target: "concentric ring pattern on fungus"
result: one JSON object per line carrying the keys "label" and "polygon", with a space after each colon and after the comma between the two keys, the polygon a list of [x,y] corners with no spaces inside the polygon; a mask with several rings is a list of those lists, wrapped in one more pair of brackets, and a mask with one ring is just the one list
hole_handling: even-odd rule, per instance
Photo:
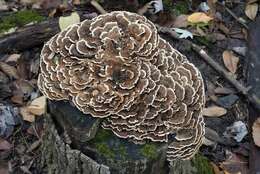
{"label": "concentric ring pattern on fungus", "polygon": [[128,12],[120,11],[115,11],[71,26],[51,38],[44,46],[41,53],[40,72],[38,80],[38,85],[41,92],[52,100],[71,100],[79,110],[94,117],[103,118],[102,127],[113,131],[118,137],[130,139],[136,143],[144,143],[148,140],[156,142],[164,142],[168,143],[167,157],[169,161],[180,159],[189,159],[195,154],[201,144],[204,133],[204,123],[202,115],[205,99],[203,81],[200,73],[194,65],[184,56],[158,35],[155,25],[143,16]]}

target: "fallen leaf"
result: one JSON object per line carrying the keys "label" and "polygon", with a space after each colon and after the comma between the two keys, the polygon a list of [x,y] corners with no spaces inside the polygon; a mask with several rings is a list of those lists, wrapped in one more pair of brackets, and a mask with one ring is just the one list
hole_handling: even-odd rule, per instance
{"label": "fallen leaf", "polygon": [[217,94],[232,94],[235,92],[233,90],[225,87],[218,87],[214,89],[214,93]]}
{"label": "fallen leaf", "polygon": [[188,22],[193,23],[207,23],[213,19],[213,18],[209,16],[204,13],[200,12],[196,12],[188,16],[188,19],[187,17]]}
{"label": "fallen leaf", "polygon": [[247,48],[248,47],[233,47],[232,50],[236,53],[243,56],[246,56]]}
{"label": "fallen leaf", "polygon": [[220,163],[220,167],[223,169],[226,174],[248,174],[249,172],[248,168],[248,164],[247,159],[243,158],[243,157],[238,155],[231,152],[227,152],[225,153],[229,155],[229,158],[225,161]]}
{"label": "fallen leaf", "polygon": [[72,3],[75,5],[80,5],[81,3],[81,1],[79,0],[72,0]]}
{"label": "fallen leaf", "polygon": [[229,28],[224,25],[226,24],[222,23],[220,23],[216,26],[220,29],[218,30],[221,30],[224,34],[228,35],[230,32]]}
{"label": "fallen leaf", "polygon": [[13,96],[12,95],[11,100],[12,102],[17,104],[21,104],[22,106],[23,102],[23,94],[18,94]]}
{"label": "fallen leaf", "polygon": [[149,1],[150,7],[148,7],[148,11],[152,14],[155,14],[163,10],[163,4],[162,0],[154,0],[150,2]]}
{"label": "fallen leaf", "polygon": [[188,25],[188,20],[187,22],[188,15],[178,15],[180,16],[176,17],[175,21],[174,19],[173,27],[178,28],[186,28]]}
{"label": "fallen leaf", "polygon": [[10,174],[8,164],[9,163],[3,161],[1,162],[0,163],[0,174]]}
{"label": "fallen leaf", "polygon": [[258,3],[250,3],[252,4],[247,4],[245,9],[245,13],[248,18],[252,20],[254,20],[257,14],[258,10]]}
{"label": "fallen leaf", "polygon": [[45,113],[46,109],[46,98],[45,96],[41,96],[33,100],[29,106],[28,105],[27,109],[31,114],[37,115],[41,115]]}
{"label": "fallen leaf", "polygon": [[0,139],[0,150],[10,150],[12,147],[12,145],[7,141],[1,138]]}
{"label": "fallen leaf", "polygon": [[210,163],[213,168],[214,174],[221,174],[220,168],[215,164],[216,163],[211,162]]}
{"label": "fallen leaf", "polygon": [[79,23],[80,21],[80,17],[77,12],[72,12],[70,16],[62,17],[59,18],[59,26],[62,32],[62,30],[64,30],[69,26],[73,24]]}
{"label": "fallen leaf", "polygon": [[18,72],[17,74],[17,69],[14,67],[6,63],[2,62],[0,62],[0,70],[6,74],[11,78],[13,78],[18,79],[19,77]]}
{"label": "fallen leaf", "polygon": [[207,2],[201,2],[199,6],[199,9],[204,12],[206,12],[210,10],[210,8]]}
{"label": "fallen leaf", "polygon": [[207,108],[204,108],[203,111],[203,116],[213,117],[217,117],[225,115],[227,112],[228,111],[224,108],[217,106],[211,106]]}
{"label": "fallen leaf", "polygon": [[234,52],[230,51],[227,50],[223,52],[223,59],[225,66],[231,73],[235,74],[237,70],[237,67],[239,62],[239,58],[232,53]]}
{"label": "fallen leaf", "polygon": [[241,142],[243,139],[248,133],[248,131],[245,123],[241,121],[237,121],[233,123],[234,124],[226,128],[226,131],[222,134],[227,138],[231,138],[235,140],[237,141],[235,142]]}
{"label": "fallen leaf", "polygon": [[191,37],[189,38],[193,39],[193,34],[187,30],[176,28],[172,28],[176,31],[175,32],[179,34],[179,38],[184,38],[185,39]]}
{"label": "fallen leaf", "polygon": [[9,8],[5,1],[0,0],[0,11],[7,11]]}
{"label": "fallen leaf", "polygon": [[21,79],[22,80],[16,80],[14,83],[15,87],[22,92],[22,93],[27,95],[28,94],[32,93],[34,89],[33,86],[29,81]]}
{"label": "fallen leaf", "polygon": [[260,118],[259,118],[256,120],[255,121],[252,127],[252,131],[253,139],[255,144],[260,147]]}
{"label": "fallen leaf", "polygon": [[4,61],[7,62],[17,62],[17,61],[21,56],[21,54],[12,54]]}
{"label": "fallen leaf", "polygon": [[248,5],[249,4],[254,3],[260,1],[258,0],[247,0]]}
{"label": "fallen leaf", "polygon": [[44,9],[49,9],[56,8],[63,3],[62,2],[61,0],[39,0],[41,1],[38,0],[40,4],[40,6]]}
{"label": "fallen leaf", "polygon": [[3,105],[1,102],[0,104],[0,137],[7,137],[11,135],[14,129],[14,126],[20,123],[19,112],[17,108],[10,105]]}
{"label": "fallen leaf", "polygon": [[221,138],[218,133],[214,130],[208,127],[205,127],[205,138],[213,142],[220,142],[221,140]]}
{"label": "fallen leaf", "polygon": [[213,33],[210,35],[214,40],[221,41],[222,41],[226,39],[226,36],[224,34],[218,33]]}
{"label": "fallen leaf", "polygon": [[214,142],[210,140],[205,137],[203,137],[202,140],[202,144],[206,146],[212,146],[216,145],[216,142]]}
{"label": "fallen leaf", "polygon": [[23,120],[30,122],[34,122],[35,120],[35,116],[29,112],[27,107],[22,107],[21,106],[20,111],[21,116],[22,114]]}

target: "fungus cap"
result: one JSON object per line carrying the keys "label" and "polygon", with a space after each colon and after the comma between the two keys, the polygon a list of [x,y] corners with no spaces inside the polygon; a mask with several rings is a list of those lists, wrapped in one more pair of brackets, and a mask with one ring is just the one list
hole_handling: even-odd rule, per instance
{"label": "fungus cap", "polygon": [[102,127],[113,131],[118,137],[130,139],[137,143],[144,143],[148,140],[168,143],[167,159],[170,161],[178,159],[189,159],[200,147],[204,133],[204,124],[202,114],[202,110],[204,106],[204,88],[201,75],[197,68],[184,56],[158,35],[155,25],[143,16],[128,12],[120,11],[115,11],[70,26],[65,30],[57,34],[48,41],[42,49],[40,65],[41,69],[38,80],[38,85],[41,92],[52,100],[71,100],[79,110],[94,117],[103,118]]}

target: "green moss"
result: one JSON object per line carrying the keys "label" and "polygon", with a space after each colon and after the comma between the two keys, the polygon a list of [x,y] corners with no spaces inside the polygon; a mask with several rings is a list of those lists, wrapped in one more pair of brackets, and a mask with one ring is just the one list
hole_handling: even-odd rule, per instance
{"label": "green moss", "polygon": [[118,151],[120,158],[125,160],[127,156],[127,154],[126,147],[122,145],[120,145],[117,151]]}
{"label": "green moss", "polygon": [[163,0],[163,3],[164,7],[169,8],[173,7],[173,1],[171,0]]}
{"label": "green moss", "polygon": [[156,145],[152,144],[145,144],[141,149],[140,151],[142,155],[146,157],[146,158],[153,159],[157,158],[158,154],[157,153],[157,149]]}
{"label": "green moss", "polygon": [[186,1],[179,1],[175,3],[171,6],[170,7],[172,12],[177,16],[183,14],[188,14],[189,10],[189,3]]}
{"label": "green moss", "polygon": [[113,158],[111,159],[115,158],[115,152],[114,154],[113,150],[111,150],[107,144],[103,143],[96,143],[95,146],[96,144],[96,148],[100,154],[104,155],[106,158]]}
{"label": "green moss", "polygon": [[99,153],[107,158],[113,158],[111,159],[115,158],[116,154],[115,155],[115,151],[114,149],[109,147],[108,144],[106,144],[111,137],[112,136],[112,132],[104,129],[99,129],[95,137],[95,138],[90,141],[90,144],[96,148]]}
{"label": "green moss", "polygon": [[20,27],[25,25],[31,22],[39,22],[44,20],[44,17],[40,15],[36,12],[32,10],[25,10],[23,11],[19,11],[14,14],[0,18],[0,33],[7,31],[12,28],[16,27]]}
{"label": "green moss", "polygon": [[193,157],[192,162],[194,166],[197,170],[197,173],[200,174],[214,174],[214,172],[212,166],[210,164],[208,159],[202,155],[198,154],[196,154],[194,158]]}
{"label": "green moss", "polygon": [[112,132],[108,130],[103,129],[99,129],[95,137],[92,141],[95,143],[103,142],[109,140],[111,138],[112,134]]}
{"label": "green moss", "polygon": [[214,47],[214,46],[211,40],[209,40],[211,39],[206,36],[197,36],[193,38],[198,42],[198,43],[206,46],[211,49]]}

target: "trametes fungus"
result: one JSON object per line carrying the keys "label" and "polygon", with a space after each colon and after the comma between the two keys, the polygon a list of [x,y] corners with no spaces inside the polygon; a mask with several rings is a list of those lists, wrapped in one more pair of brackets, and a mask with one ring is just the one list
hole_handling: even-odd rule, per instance
{"label": "trametes fungus", "polygon": [[39,90],[51,100],[71,100],[79,110],[94,117],[103,118],[102,127],[113,131],[118,137],[130,139],[136,143],[143,143],[149,140],[156,142],[168,142],[167,159],[170,161],[178,159],[189,159],[200,147],[204,133],[204,124],[202,114],[202,110],[204,106],[204,87],[200,72],[181,54],[168,43],[158,35],[155,25],[144,17],[136,14],[122,11],[115,11],[71,26],[51,38],[44,46],[41,53],[41,70],[38,81]]}

